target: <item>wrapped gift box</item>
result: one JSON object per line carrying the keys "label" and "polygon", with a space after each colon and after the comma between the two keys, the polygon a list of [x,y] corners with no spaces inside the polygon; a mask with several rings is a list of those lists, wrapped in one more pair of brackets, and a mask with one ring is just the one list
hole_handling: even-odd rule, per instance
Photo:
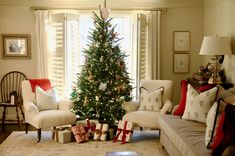
{"label": "wrapped gift box", "polygon": [[107,139],[107,135],[108,129],[109,128],[108,124],[103,124],[99,123],[97,124],[96,125],[96,129],[94,135],[94,140],[100,140],[105,141]]}
{"label": "wrapped gift box", "polygon": [[71,130],[65,129],[66,130],[58,131],[58,142],[62,143],[66,143],[71,142],[71,132],[72,134]]}
{"label": "wrapped gift box", "polygon": [[73,126],[71,129],[74,135],[76,142],[79,143],[85,142],[89,141],[89,135],[85,130],[83,125],[82,124],[78,124],[80,125]]}
{"label": "wrapped gift box", "polygon": [[116,135],[114,138],[114,142],[116,142],[118,140],[122,142],[122,144],[126,143],[127,142],[131,142],[131,140],[133,132],[133,124],[134,126],[133,122],[120,120],[118,124],[118,127]]}
{"label": "wrapped gift box", "polygon": [[93,137],[96,129],[96,124],[100,123],[97,121],[99,120],[93,120],[85,119],[87,120],[83,120],[77,121],[77,124],[82,124],[84,127],[85,131],[89,133],[90,137]]}
{"label": "wrapped gift box", "polygon": [[[52,139],[58,142],[59,140],[59,132],[60,134],[61,135],[66,132],[67,133],[69,133],[70,132],[70,139],[66,139],[69,140],[70,140],[69,142],[71,142],[71,133],[71,127],[61,126],[62,127],[58,127],[54,129],[52,129]],[[69,135],[69,134],[65,134],[65,135]],[[61,137],[63,137],[62,135]]]}

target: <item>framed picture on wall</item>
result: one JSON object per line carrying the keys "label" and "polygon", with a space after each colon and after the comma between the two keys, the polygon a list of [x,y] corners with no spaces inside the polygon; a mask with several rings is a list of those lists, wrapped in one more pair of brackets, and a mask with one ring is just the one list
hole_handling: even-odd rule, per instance
{"label": "framed picture on wall", "polygon": [[174,31],[173,34],[173,51],[176,52],[189,52],[190,50],[190,32],[188,31]]}
{"label": "framed picture on wall", "polygon": [[15,59],[17,58],[30,59],[31,55],[31,51],[30,36],[29,34],[2,34],[2,58],[5,59]]}
{"label": "framed picture on wall", "polygon": [[189,73],[189,54],[187,53],[174,53],[173,56],[173,72],[176,73]]}

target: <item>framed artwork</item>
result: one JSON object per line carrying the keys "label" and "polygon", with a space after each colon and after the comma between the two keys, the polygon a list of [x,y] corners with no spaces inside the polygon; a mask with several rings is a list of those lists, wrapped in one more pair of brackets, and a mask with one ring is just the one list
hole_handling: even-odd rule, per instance
{"label": "framed artwork", "polygon": [[2,34],[2,58],[7,59],[7,58],[12,59],[21,58],[26,59],[30,59],[31,55],[31,50],[30,52],[31,47],[30,40],[30,35],[28,34]]}
{"label": "framed artwork", "polygon": [[176,73],[189,73],[189,54],[187,53],[174,53],[173,56],[173,72]]}
{"label": "framed artwork", "polygon": [[173,51],[178,52],[186,52],[190,51],[190,32],[188,31],[174,31],[173,34],[173,40],[174,38],[173,45]]}

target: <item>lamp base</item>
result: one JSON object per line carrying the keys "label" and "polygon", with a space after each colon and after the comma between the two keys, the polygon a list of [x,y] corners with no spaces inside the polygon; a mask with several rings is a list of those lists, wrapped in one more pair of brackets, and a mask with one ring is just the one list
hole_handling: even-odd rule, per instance
{"label": "lamp base", "polygon": [[209,80],[208,79],[208,84],[221,84],[222,82],[220,77],[218,73],[212,73],[212,74]]}

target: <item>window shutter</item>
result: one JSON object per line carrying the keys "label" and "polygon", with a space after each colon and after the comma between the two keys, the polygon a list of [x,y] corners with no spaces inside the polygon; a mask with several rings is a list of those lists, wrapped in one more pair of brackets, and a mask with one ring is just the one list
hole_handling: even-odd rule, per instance
{"label": "window shutter", "polygon": [[65,14],[63,13],[60,14],[54,14],[52,17],[52,25],[54,29],[55,34],[54,39],[55,39],[54,44],[55,42],[55,48],[51,55],[51,65],[50,69],[49,78],[52,80],[54,87],[55,85],[59,96],[63,96],[65,88],[64,89],[65,75],[65,24],[64,20],[65,18]]}
{"label": "window shutter", "polygon": [[147,52],[148,36],[147,31],[148,33],[147,27],[148,23],[147,22],[147,15],[143,14],[138,14],[138,57],[139,55],[138,60],[138,78],[139,82],[144,79],[146,79],[147,75]]}

